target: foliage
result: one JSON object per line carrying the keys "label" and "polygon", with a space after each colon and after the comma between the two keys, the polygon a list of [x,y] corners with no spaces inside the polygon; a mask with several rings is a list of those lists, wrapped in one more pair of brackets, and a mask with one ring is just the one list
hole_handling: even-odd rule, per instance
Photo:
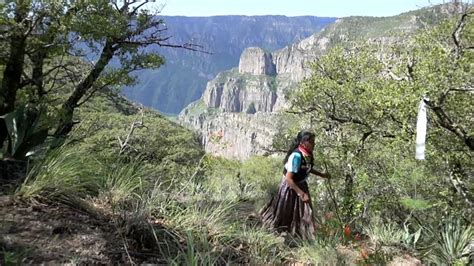
{"label": "foliage", "polygon": [[126,203],[137,196],[137,194],[145,184],[143,179],[148,176],[145,170],[143,169],[141,160],[137,159],[129,163],[126,163],[118,161],[114,163],[107,162],[106,164],[102,164],[101,168],[104,172],[100,173],[99,180],[99,197],[105,197],[105,200],[109,202],[113,207],[121,203]]}
{"label": "foliage", "polygon": [[[330,172],[334,178],[328,192],[314,180],[310,181],[316,213],[334,209],[344,215],[342,222],[328,217],[322,222],[316,241],[312,243],[293,241],[296,247],[286,245],[283,237],[262,229],[256,215],[259,205],[275,192],[281,179],[281,158],[253,157],[246,161],[233,161],[204,154],[194,134],[157,114],[132,105],[118,98],[109,90],[91,96],[73,115],[82,122],[72,132],[65,146],[48,152],[44,158],[35,158],[24,182],[17,192],[23,198],[65,202],[92,212],[99,212],[113,224],[125,247],[140,247],[170,264],[278,264],[288,262],[341,264],[354,262],[340,253],[341,244],[361,247],[362,263],[387,263],[396,251],[383,249],[388,246],[414,251],[422,245],[427,262],[453,264],[467,262],[467,253],[473,238],[472,225],[444,219],[452,214],[469,218],[469,189],[465,196],[460,189],[472,173],[469,142],[472,130],[468,108],[472,106],[469,89],[471,51],[461,49],[471,40],[462,33],[460,46],[452,45],[449,33],[459,24],[449,21],[437,28],[420,33],[416,38],[398,43],[373,43],[351,47],[337,47],[314,63],[312,76],[302,83],[302,87],[293,98],[304,123],[308,122],[317,134],[316,167]],[[427,162],[419,162],[412,159],[415,113],[417,104],[423,95],[431,97],[428,103],[431,109]],[[57,109],[66,100],[59,89],[48,96],[47,118],[61,119]],[[350,230],[342,231],[343,226],[356,232],[364,230],[368,237],[362,241],[376,243],[376,249],[369,255],[361,244],[349,241]],[[102,26],[95,28],[91,22],[75,17],[88,33],[87,37],[100,43]],[[300,126],[289,122],[280,133],[285,140],[293,136]],[[121,18],[83,14],[88,19],[107,22],[114,18],[121,24]],[[97,9],[107,13],[111,7],[94,0]],[[469,17],[461,33],[473,30]],[[370,218],[377,216],[388,223],[370,223]],[[444,223],[439,229],[429,229],[438,219]],[[26,102],[30,95],[19,93],[19,99]],[[111,28],[110,36],[120,36],[121,32]],[[105,82],[117,78],[109,72]],[[415,228],[414,221],[423,221]]]}
{"label": "foliage", "polygon": [[367,235],[376,245],[395,246],[401,244],[405,237],[405,231],[401,229],[397,225],[390,223],[383,223],[380,221],[376,221],[367,226],[366,226],[364,231]]}
{"label": "foliage", "polygon": [[[129,147],[123,156],[133,159],[136,155],[140,155],[150,162],[160,162],[164,160],[175,160],[179,163],[188,164],[195,164],[199,154],[199,145],[192,133],[167,120],[156,115],[156,114],[149,113],[144,116],[143,121],[145,126],[134,131],[129,143]],[[119,152],[119,143],[116,137],[125,138],[132,123],[141,119],[140,115],[126,116],[118,114],[90,113],[83,119],[84,122],[80,130],[74,133],[72,137],[82,141],[82,146],[90,151],[95,151],[106,150],[110,153]],[[158,127],[161,131],[155,131]]]}
{"label": "foliage", "polygon": [[276,159],[258,156],[252,157],[242,162],[239,162],[218,157],[207,156],[204,161],[203,170],[203,178],[195,182],[201,192],[210,194],[212,198],[219,199],[226,198],[247,199],[256,199],[267,198],[275,193],[281,178],[281,165]]}
{"label": "foliage", "polygon": [[[419,207],[416,214],[424,217],[428,206],[438,208],[439,213],[460,212],[470,216],[466,203],[472,199],[466,182],[472,171],[472,162],[469,158],[472,151],[470,140],[473,133],[471,112],[474,102],[470,95],[472,50],[462,48],[471,42],[472,19],[469,14],[446,21],[437,27],[419,33],[413,38],[386,43],[375,41],[335,47],[312,64],[313,74],[301,84],[301,88],[292,96],[295,112],[303,113],[303,119],[310,120],[317,135],[317,147],[321,147],[323,154],[322,159],[334,176],[343,177],[339,184],[345,220],[349,222],[355,218],[367,218],[365,211],[369,208],[372,212],[379,213],[386,219],[402,222],[406,219],[403,207],[413,208],[416,200],[426,202],[425,207]],[[424,163],[414,161],[413,154],[416,114],[417,106],[423,96],[429,97],[429,124],[427,144],[428,158]],[[446,189],[448,184],[460,193],[450,194]],[[448,201],[456,201],[455,208],[446,206]],[[458,46],[453,39],[452,32],[457,32]],[[442,177],[451,176],[450,181]],[[407,198],[413,199],[410,203]]]}
{"label": "foliage", "polygon": [[314,243],[303,243],[295,250],[291,251],[293,257],[298,261],[307,264],[318,264],[322,263],[330,265],[338,265],[351,263],[347,260],[337,252],[336,248],[332,246],[322,245]]}
{"label": "foliage", "polygon": [[[56,98],[55,106],[47,109],[54,112],[47,126],[47,130],[53,133],[55,137],[63,137],[69,133],[75,124],[74,117],[74,110],[85,103],[96,93],[111,88],[135,84],[133,73],[138,70],[159,67],[164,63],[164,59],[156,53],[152,53],[143,48],[153,45],[196,50],[196,46],[192,44],[175,45],[168,42],[168,37],[164,37],[164,22],[145,7],[148,1],[135,5],[135,1],[122,1],[118,3],[102,0],[92,1],[66,1],[37,3],[33,1],[13,2],[0,10],[2,14],[2,36],[0,43],[6,49],[0,56],[0,63],[3,69],[2,82],[0,88],[0,115],[13,112],[16,108],[17,102],[33,102],[42,105],[50,105],[52,95],[68,92],[60,98]],[[0,145],[3,146],[6,139],[6,127],[0,126]],[[85,68],[83,64],[74,65],[73,61],[85,61],[86,56],[94,62]]]}
{"label": "foliage", "polygon": [[249,256],[250,262],[259,263],[277,263],[281,262],[282,256],[285,255],[283,244],[280,238],[275,237],[273,234],[262,230],[260,228],[250,227],[244,226],[237,227],[237,229],[232,236],[235,242],[240,243],[243,248],[246,255]]}
{"label": "foliage", "polygon": [[212,253],[210,244],[206,241],[207,239],[204,240],[207,245],[205,245],[205,250],[196,250],[197,245],[194,239],[194,234],[187,232],[186,247],[186,252],[179,253],[174,259],[169,262],[170,265],[182,265],[182,264],[195,266],[200,265],[214,265],[219,262],[219,257],[213,254]]}
{"label": "foliage", "polygon": [[472,247],[474,239],[474,230],[471,224],[464,224],[460,219],[451,217],[445,220],[440,227],[429,230],[425,230],[425,235],[426,239],[425,241],[428,245],[423,248],[425,252],[426,260],[431,263],[437,264],[456,265],[467,265],[472,255]]}
{"label": "foliage", "polygon": [[0,252],[0,262],[2,262],[2,265],[20,265],[24,262],[23,261],[27,255],[30,251],[31,250],[26,249],[22,249],[15,251],[7,251],[2,249]]}
{"label": "foliage", "polygon": [[12,147],[11,150],[11,155],[16,158],[23,159],[34,154],[39,150],[38,146],[44,143],[47,137],[48,129],[45,123],[45,112],[44,108],[39,108],[39,110],[31,106],[25,105],[27,106],[21,106],[13,112],[8,113],[3,116],[11,142]]}

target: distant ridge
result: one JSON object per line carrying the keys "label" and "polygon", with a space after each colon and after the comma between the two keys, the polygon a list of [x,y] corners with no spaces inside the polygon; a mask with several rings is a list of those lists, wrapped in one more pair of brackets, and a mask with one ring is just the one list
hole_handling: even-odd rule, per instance
{"label": "distant ridge", "polygon": [[154,50],[165,57],[166,65],[156,70],[145,70],[138,73],[139,84],[132,88],[125,88],[124,93],[128,98],[168,114],[177,114],[189,103],[198,99],[202,94],[208,81],[212,79],[219,72],[232,67],[238,64],[240,55],[244,49],[250,46],[259,46],[269,51],[273,51],[305,38],[317,32],[330,23],[334,22],[337,18],[307,16],[299,17],[289,17],[278,15],[274,16],[225,16],[203,17],[165,16],[163,18],[169,30],[167,32],[175,43],[191,42],[203,45],[205,49],[210,51],[212,55],[176,49],[159,48]]}

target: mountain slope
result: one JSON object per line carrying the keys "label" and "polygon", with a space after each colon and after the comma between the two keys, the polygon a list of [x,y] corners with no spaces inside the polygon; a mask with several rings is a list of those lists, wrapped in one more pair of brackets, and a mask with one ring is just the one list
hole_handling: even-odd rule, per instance
{"label": "mountain slope", "polygon": [[209,54],[169,48],[160,48],[155,51],[166,58],[166,65],[157,70],[145,70],[138,73],[139,84],[134,87],[124,89],[124,93],[128,98],[166,113],[177,114],[189,103],[198,99],[204,91],[207,82],[219,72],[232,67],[238,64],[240,55],[246,47],[258,46],[270,51],[278,49],[309,36],[335,20],[335,18],[321,18],[308,16],[300,17],[270,16],[218,16],[214,17],[163,17],[169,29],[168,33],[172,38],[172,42],[177,43],[191,42],[202,46]]}
{"label": "mountain slope", "polygon": [[[339,19],[321,31],[303,40],[271,53],[254,48],[250,48],[244,51],[240,59],[239,70],[229,71],[219,75],[213,80],[209,82],[202,99],[184,109],[179,116],[182,123],[187,124],[196,129],[202,136],[202,143],[207,151],[214,154],[232,158],[245,159],[252,155],[261,154],[269,149],[273,138],[278,131],[278,127],[288,119],[280,119],[280,113],[288,104],[286,97],[287,93],[298,86],[298,82],[310,74],[308,64],[316,58],[326,53],[331,47],[340,44],[349,46],[358,41],[375,41],[388,43],[398,40],[407,39],[418,30],[428,25],[436,24],[451,13],[449,4],[434,7],[413,11],[390,17],[351,17]],[[273,73],[268,73],[267,69],[274,69]],[[229,149],[229,143],[234,145]]]}

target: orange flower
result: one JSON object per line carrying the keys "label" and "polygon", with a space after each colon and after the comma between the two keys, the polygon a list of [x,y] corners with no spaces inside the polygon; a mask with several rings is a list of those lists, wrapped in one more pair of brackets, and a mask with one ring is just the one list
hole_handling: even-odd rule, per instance
{"label": "orange flower", "polygon": [[350,237],[351,235],[351,230],[349,226],[347,224],[344,228],[344,234],[346,237]]}

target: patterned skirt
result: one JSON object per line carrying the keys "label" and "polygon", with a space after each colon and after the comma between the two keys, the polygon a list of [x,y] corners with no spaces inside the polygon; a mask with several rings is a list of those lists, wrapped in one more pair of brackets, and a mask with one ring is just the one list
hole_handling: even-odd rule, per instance
{"label": "patterned skirt", "polygon": [[[304,203],[293,189],[290,188],[284,177],[279,187],[279,191],[261,211],[261,218],[264,225],[278,232],[287,232],[297,237],[308,240],[314,240],[316,223],[313,212],[311,201]],[[297,184],[303,191],[309,195],[309,190],[307,182],[304,181]]]}

